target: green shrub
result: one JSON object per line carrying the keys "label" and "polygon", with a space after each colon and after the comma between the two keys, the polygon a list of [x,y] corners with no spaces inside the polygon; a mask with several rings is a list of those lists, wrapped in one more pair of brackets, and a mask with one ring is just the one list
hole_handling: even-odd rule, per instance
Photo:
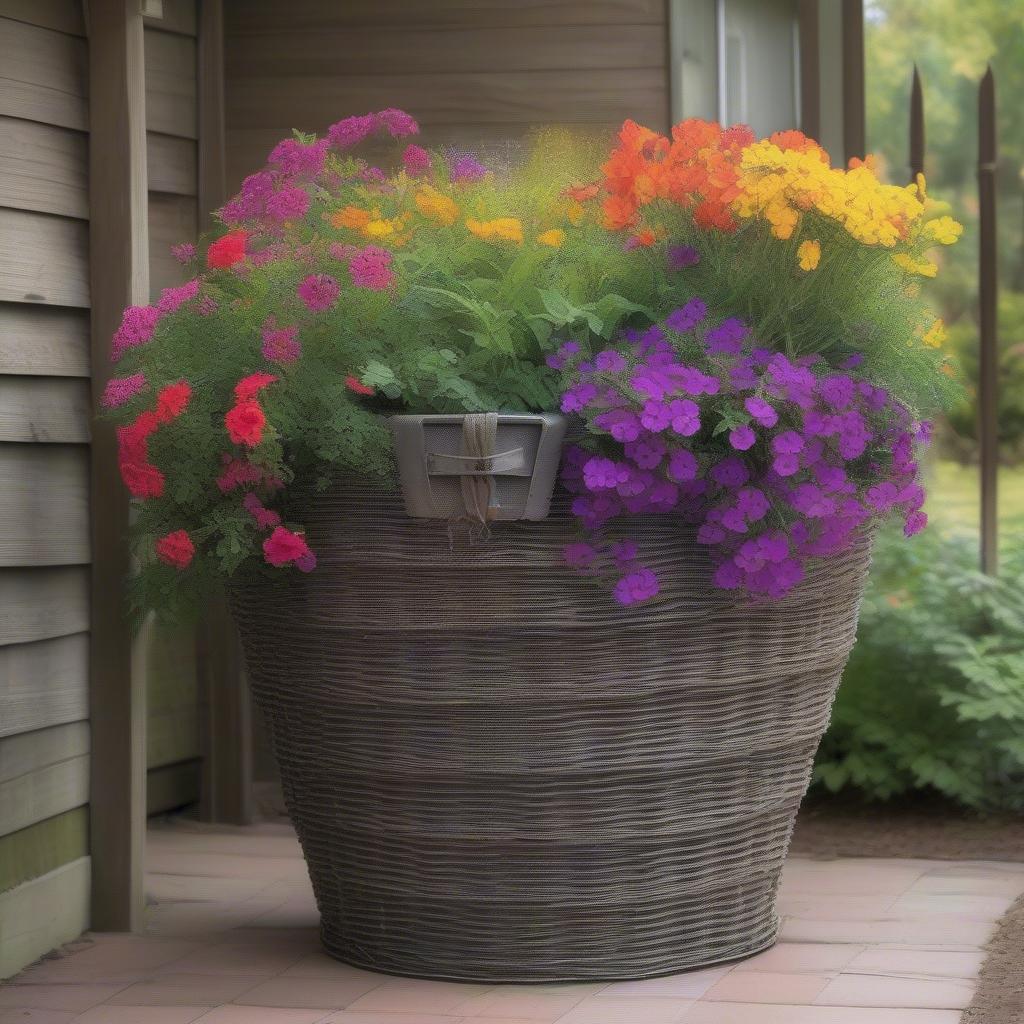
{"label": "green shrub", "polygon": [[1002,576],[996,580],[977,572],[975,544],[929,531],[911,545],[890,532],[879,537],[871,580],[862,611],[857,643],[844,676],[830,727],[819,752],[814,777],[817,786],[832,791],[853,790],[872,800],[884,800],[914,791],[936,791],[967,806],[984,810],[1024,810],[1024,594],[1019,583],[1024,576],[1024,545],[1017,539],[1004,554]]}

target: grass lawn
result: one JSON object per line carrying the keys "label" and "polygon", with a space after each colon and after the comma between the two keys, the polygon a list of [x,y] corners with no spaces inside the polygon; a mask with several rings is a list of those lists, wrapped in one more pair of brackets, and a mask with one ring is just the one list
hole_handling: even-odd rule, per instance
{"label": "grass lawn", "polygon": [[[937,460],[926,470],[926,487],[928,491],[926,510],[933,525],[948,533],[978,535],[980,514],[978,466],[964,467],[952,461]],[[1011,534],[1021,535],[1024,530],[1024,467],[1001,467],[998,482],[999,523],[1002,542],[1008,540]]]}

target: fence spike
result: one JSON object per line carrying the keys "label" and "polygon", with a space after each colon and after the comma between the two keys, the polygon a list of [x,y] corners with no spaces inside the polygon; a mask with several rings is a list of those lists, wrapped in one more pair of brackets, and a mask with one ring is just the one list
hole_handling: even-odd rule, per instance
{"label": "fence spike", "polygon": [[917,175],[924,173],[925,150],[925,131],[924,106],[922,85],[918,67],[915,62],[913,68],[910,107],[909,140],[909,157],[910,179],[912,183],[916,181]]}
{"label": "fence spike", "polygon": [[998,569],[997,479],[999,456],[998,421],[998,334],[997,311],[998,290],[996,165],[997,161],[996,102],[994,74],[990,65],[980,83],[978,98],[978,162],[977,166],[979,211],[979,343],[978,433],[980,450],[980,557],[982,571],[994,575]]}

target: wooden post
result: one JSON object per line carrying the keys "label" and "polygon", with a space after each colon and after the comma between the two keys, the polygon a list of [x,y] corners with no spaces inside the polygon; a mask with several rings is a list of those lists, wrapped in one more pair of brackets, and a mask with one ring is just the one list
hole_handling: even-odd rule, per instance
{"label": "wooden post", "polygon": [[[252,727],[250,698],[237,630],[222,596],[212,600],[198,631],[198,666],[201,703],[202,775],[200,813],[203,820],[239,824],[250,823],[253,817],[252,764]],[[210,213],[225,202],[224,30],[222,0],[200,0],[198,38],[198,200],[201,231],[207,228]]]}
{"label": "wooden post", "polygon": [[92,569],[91,574],[90,707],[92,738],[90,826],[92,865],[92,927],[97,930],[133,931],[142,928],[146,781],[144,676],[132,671],[132,640],[124,595],[131,564],[127,545],[128,499],[118,471],[116,435],[112,424],[96,418],[100,397],[112,371],[108,344],[126,305],[149,303],[143,24],[138,0],[89,0],[90,113],[90,255],[92,387],[91,512]]}
{"label": "wooden post", "polygon": [[853,157],[864,157],[866,150],[866,110],[865,87],[864,22],[863,0],[842,0],[843,68],[843,137],[844,157],[847,162]]}
{"label": "wooden post", "polygon": [[978,192],[979,196],[979,316],[980,337],[978,402],[979,406],[980,486],[980,557],[982,571],[994,575],[998,569],[997,475],[999,458],[998,419],[998,332],[997,299],[998,295],[996,162],[997,158],[996,105],[994,77],[990,66],[980,83],[979,94]]}
{"label": "wooden post", "polygon": [[820,139],[821,123],[820,42],[818,0],[799,0],[798,13],[800,105],[800,131],[815,139]]}
{"label": "wooden post", "polygon": [[925,128],[923,94],[921,80],[916,63],[913,68],[910,107],[909,136],[909,161],[910,179],[912,183],[916,181],[917,175],[924,173],[925,150]]}

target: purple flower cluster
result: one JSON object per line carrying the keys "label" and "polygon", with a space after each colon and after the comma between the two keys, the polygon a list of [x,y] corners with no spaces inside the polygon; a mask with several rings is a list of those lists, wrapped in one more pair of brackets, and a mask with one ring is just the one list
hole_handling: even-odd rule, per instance
{"label": "purple flower cluster", "polygon": [[704,303],[695,298],[644,332],[627,331],[621,342],[588,359],[577,342],[567,342],[548,361],[564,378],[563,411],[583,416],[591,430],[585,445],[567,449],[561,481],[574,496],[572,509],[588,539],[566,549],[567,563],[588,575],[610,576],[614,599],[627,606],[658,594],[657,574],[639,561],[634,545],[611,544],[602,532],[609,521],[625,516],[672,512],[694,524],[698,543],[708,546],[715,564],[714,584],[721,588],[774,599],[783,597],[802,580],[808,560],[832,556],[847,549],[869,523],[894,513],[902,516],[908,537],[925,527],[924,492],[917,480],[916,446],[929,440],[929,425],[915,424],[908,409],[865,379],[834,368],[817,356],[794,359],[757,345],[747,325],[732,317],[710,325]]}

